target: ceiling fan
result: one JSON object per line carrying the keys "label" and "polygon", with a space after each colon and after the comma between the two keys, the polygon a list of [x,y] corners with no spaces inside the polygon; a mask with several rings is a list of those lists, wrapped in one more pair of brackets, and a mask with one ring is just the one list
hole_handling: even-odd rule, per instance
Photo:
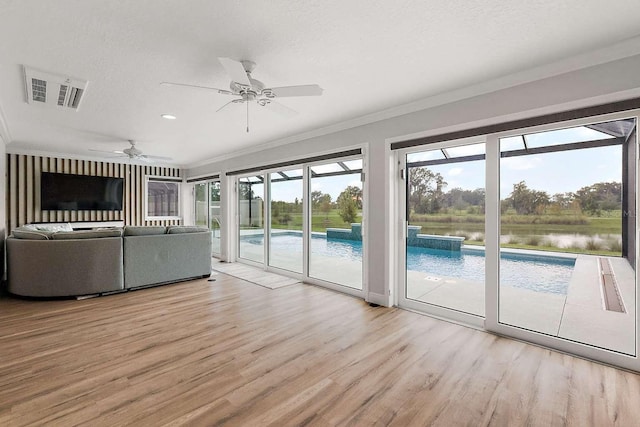
{"label": "ceiling fan", "polygon": [[105,153],[119,154],[112,157],[127,157],[132,160],[139,160],[143,161],[148,162],[152,160],[172,160],[172,158],[168,157],[148,155],[144,154],[140,149],[136,148],[136,140],[128,140],[130,147],[126,148],[122,150],[106,151],[102,150],[89,149],[89,151]]}
{"label": "ceiling fan", "polygon": [[172,82],[161,82],[160,85],[189,87],[199,89],[211,90],[223,95],[227,95],[236,97],[220,107],[216,112],[220,111],[232,104],[247,104],[247,132],[249,132],[249,102],[254,102],[258,105],[281,115],[290,116],[297,114],[296,111],[277,102],[275,98],[306,96],[321,96],[324,90],[316,84],[267,88],[263,82],[253,78],[251,74],[257,64],[247,60],[238,61],[228,58],[220,57],[218,59],[231,79],[229,90],[212,87]]}

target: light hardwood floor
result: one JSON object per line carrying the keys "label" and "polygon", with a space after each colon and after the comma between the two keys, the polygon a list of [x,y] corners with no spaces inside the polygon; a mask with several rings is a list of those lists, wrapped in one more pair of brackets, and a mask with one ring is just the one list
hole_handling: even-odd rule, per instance
{"label": "light hardwood floor", "polygon": [[81,301],[30,301],[0,298],[0,426],[42,425],[244,425],[248,426],[325,425],[429,425],[516,426],[520,425],[633,426],[640,424],[640,376],[627,372],[398,309],[371,308],[363,301],[302,283],[272,291],[220,273],[215,283],[202,280]]}

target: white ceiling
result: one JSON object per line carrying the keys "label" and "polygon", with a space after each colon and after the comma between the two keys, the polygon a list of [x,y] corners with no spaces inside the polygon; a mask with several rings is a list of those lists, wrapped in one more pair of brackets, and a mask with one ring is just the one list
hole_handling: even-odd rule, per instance
{"label": "white ceiling", "polygon": [[[174,158],[173,164],[185,166],[439,94],[595,50],[640,35],[640,0],[569,0],[485,1],[398,0],[212,1],[108,0],[0,0],[0,109],[10,150],[71,154],[82,157],[96,155],[88,149],[115,150],[127,147],[125,139],[136,139],[144,153]],[[279,102],[300,112],[294,118],[283,118],[265,110],[250,110],[250,133],[245,133],[245,105],[231,105],[225,112],[214,112],[229,98],[212,92],[158,85],[162,80],[226,88],[230,81],[216,57],[253,60],[258,64],[252,75],[272,87],[316,83],[325,89],[322,97],[285,98]],[[26,104],[22,65],[90,81],[79,111],[69,111]],[[171,121],[160,118],[163,113],[175,114],[179,119]]]}

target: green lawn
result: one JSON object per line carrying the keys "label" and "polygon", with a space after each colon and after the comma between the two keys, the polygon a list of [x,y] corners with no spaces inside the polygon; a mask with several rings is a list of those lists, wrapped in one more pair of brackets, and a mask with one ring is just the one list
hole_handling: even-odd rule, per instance
{"label": "green lawn", "polygon": [[[350,229],[351,227],[350,223],[344,222],[338,213],[338,209],[334,209],[327,213],[322,212],[314,213],[312,217],[312,231],[317,232],[326,232],[326,228],[341,228]],[[291,219],[285,224],[281,223],[280,218],[275,218],[272,224],[272,228],[277,229],[302,230],[302,213],[288,213]],[[358,212],[360,218],[361,212]]]}

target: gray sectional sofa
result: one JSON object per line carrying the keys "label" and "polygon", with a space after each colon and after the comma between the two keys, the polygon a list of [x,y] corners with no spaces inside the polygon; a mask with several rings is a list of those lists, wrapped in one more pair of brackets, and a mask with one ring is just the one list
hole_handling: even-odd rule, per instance
{"label": "gray sectional sofa", "polygon": [[16,228],[7,240],[7,257],[8,291],[15,295],[31,297],[69,297],[110,293],[211,276],[211,233],[207,228],[182,226],[158,227],[145,227],[127,226],[122,229],[105,229],[82,231],[71,231],[51,229],[38,229],[36,225]]}

